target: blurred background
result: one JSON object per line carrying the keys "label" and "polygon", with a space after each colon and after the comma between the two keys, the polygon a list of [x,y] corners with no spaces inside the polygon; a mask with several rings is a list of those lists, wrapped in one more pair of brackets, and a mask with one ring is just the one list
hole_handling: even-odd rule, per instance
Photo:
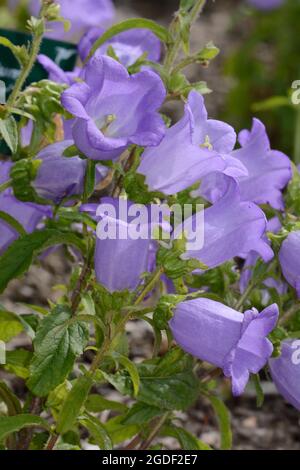
{"label": "blurred background", "polygon": [[[250,126],[253,116],[260,118],[266,125],[273,148],[283,151],[300,164],[300,106],[291,105],[292,82],[300,79],[300,0],[285,0],[280,8],[264,11],[253,8],[244,0],[207,0],[205,11],[192,31],[192,51],[197,51],[210,41],[220,48],[220,54],[207,68],[200,65],[194,65],[187,69],[188,78],[194,81],[205,80],[212,92],[205,97],[210,117],[224,120],[233,125],[237,131]],[[240,399],[231,400],[228,388],[224,388],[224,395],[228,397],[228,405],[232,412],[234,449],[300,449],[300,428],[299,413],[280,398],[270,382],[263,383],[266,400],[262,408],[256,408],[255,391],[250,389]],[[7,306],[21,302],[46,304],[48,298],[55,300],[56,292],[51,288],[66,280],[70,273],[70,265],[57,253],[32,268],[23,281],[13,281],[0,301]],[[150,18],[166,25],[171,21],[172,15],[178,6],[178,0],[114,0],[117,10],[117,20],[138,16]],[[215,419],[209,407],[202,400],[187,414],[178,415],[188,429],[211,446],[218,446],[219,436]],[[24,29],[26,17],[26,2],[0,0],[0,28]],[[142,322],[132,322],[129,327],[133,354],[136,358],[147,357],[151,350],[152,336]],[[17,3],[23,6],[15,11],[11,7]],[[175,444],[170,441],[169,448]],[[17,382],[14,387],[21,387]]]}

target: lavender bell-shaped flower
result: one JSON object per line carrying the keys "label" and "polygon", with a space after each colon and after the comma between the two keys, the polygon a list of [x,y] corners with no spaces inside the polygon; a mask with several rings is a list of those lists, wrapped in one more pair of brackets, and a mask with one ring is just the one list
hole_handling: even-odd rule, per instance
{"label": "lavender bell-shaped flower", "polygon": [[[18,200],[14,197],[10,189],[0,193],[0,211],[7,213],[9,215],[18,221],[23,227],[27,233],[33,232],[44,217],[52,217],[52,212],[50,207],[31,203],[25,203]],[[19,233],[7,222],[0,218],[0,254],[2,254],[8,247],[11,243],[19,237]],[[0,185],[9,179],[9,173],[11,166],[11,162],[0,162]]]}
{"label": "lavender bell-shaped flower", "polygon": [[269,204],[274,208],[280,210],[284,210],[284,205],[282,191],[286,186],[292,177],[292,171],[290,159],[280,151],[271,150],[269,141],[265,127],[261,121],[254,119],[251,131],[245,130],[241,131],[239,135],[239,142],[242,148],[232,152],[232,156],[240,161],[248,169],[248,175],[244,176],[238,176],[237,179],[240,187],[242,199],[252,201],[258,204]]}
{"label": "lavender bell-shaped flower", "polygon": [[232,381],[232,391],[235,396],[242,394],[249,379],[250,373],[256,374],[264,367],[273,350],[273,346],[266,336],[274,329],[278,316],[278,306],[274,304],[269,306],[259,313],[256,309],[248,310],[243,314],[218,302],[204,298],[199,298],[179,303],[176,308],[175,313],[169,324],[175,340],[185,351],[202,360],[210,363],[222,369],[226,377],[230,377]]}
{"label": "lavender bell-shaped flower", "polygon": [[[133,65],[142,55],[147,54],[147,60],[156,62],[159,61],[161,54],[161,42],[151,31],[146,29],[136,28],[136,29],[125,31],[116,35],[101,46],[100,46],[99,50],[102,54],[106,54],[109,46],[112,46],[120,62],[126,67]],[[105,31],[103,28],[92,28],[83,36],[78,46],[78,50],[82,61],[86,60],[91,48],[97,39],[102,36]]]}
{"label": "lavender bell-shaped flower", "polygon": [[[72,157],[64,157],[63,154],[65,150],[73,144],[73,140],[66,140],[49,145],[41,150],[37,155],[36,159],[41,161],[36,177],[32,184],[39,196],[45,199],[58,203],[64,198],[82,194],[84,189],[84,181],[87,161],[76,156]],[[98,184],[100,180],[106,176],[108,169],[99,163],[96,167],[96,174],[95,183]]]}
{"label": "lavender bell-shaped flower", "polygon": [[[97,280],[111,292],[117,291],[128,290],[133,291],[141,281],[141,275],[149,270],[149,266],[152,258],[153,248],[152,232],[156,226],[160,226],[169,231],[169,225],[165,222],[161,216],[152,218],[151,206],[147,206],[135,205],[130,201],[124,199],[102,198],[100,205],[90,204],[83,206],[82,210],[89,212],[91,216],[98,220],[95,256],[95,270]],[[144,215],[140,218],[139,211]]]}
{"label": "lavender bell-shaped flower", "polygon": [[236,140],[235,131],[224,122],[207,119],[207,112],[204,105],[203,97],[194,91],[189,94],[188,102],[185,107],[184,115],[181,120],[167,130],[164,138],[158,147],[146,149],[142,156],[140,165],[137,171],[146,177],[145,181],[151,190],[157,190],[169,195],[184,190],[210,173],[218,170],[224,172],[228,171],[239,174],[247,171],[242,164],[228,155],[233,148]]}
{"label": "lavender bell-shaped flower", "polygon": [[262,10],[269,10],[277,8],[283,4],[285,0],[247,0],[249,4],[250,4],[255,7]]}
{"label": "lavender bell-shaped flower", "polygon": [[38,61],[48,73],[48,79],[57,83],[66,84],[70,86],[81,76],[82,69],[79,67],[75,67],[73,71],[65,71],[51,59],[47,56],[43,54],[38,54],[37,59]]}
{"label": "lavender bell-shaped flower", "polygon": [[300,340],[289,339],[282,342],[281,347],[281,355],[277,358],[271,358],[269,361],[269,367],[273,381],[281,395],[291,404],[300,411]]}
{"label": "lavender bell-shaped flower", "polygon": [[295,231],[290,233],[286,239],[282,243],[279,253],[279,260],[281,268],[283,275],[286,280],[296,291],[298,298],[300,298],[300,231]]}
{"label": "lavender bell-shaped flower", "polygon": [[196,258],[210,268],[213,268],[220,265],[236,256],[246,257],[250,251],[255,251],[266,261],[270,260],[274,254],[264,237],[266,229],[267,221],[263,212],[258,206],[251,202],[242,201],[238,185],[233,178],[226,176],[228,180],[228,186],[225,195],[212,206],[204,210],[204,244],[202,248],[198,249],[195,243],[195,249],[192,248],[196,235],[200,228],[197,225],[197,217],[194,215],[186,220],[183,225],[177,226],[174,235],[178,237],[182,231],[186,231],[187,237],[191,246],[184,255],[185,258]]}
{"label": "lavender bell-shaped flower", "polygon": [[[70,31],[65,32],[63,23],[57,22],[51,22],[48,29],[46,36],[51,38],[67,40],[71,40],[82,35],[92,27],[110,25],[113,20],[115,15],[115,11],[112,0],[55,0],[60,6],[60,13],[62,17],[70,21],[71,25]],[[29,5],[30,13],[37,17],[40,9],[40,0],[30,0]]]}
{"label": "lavender bell-shaped flower", "polygon": [[164,101],[166,93],[165,87],[158,75],[150,71],[144,71],[130,76],[125,67],[113,59],[102,55],[98,50],[88,63],[84,70],[84,78],[85,82],[74,84],[62,94],[62,105],[76,118],[73,128],[73,136],[76,146],[89,158],[99,160],[116,159],[132,144],[144,146],[154,146],[159,144],[165,133],[165,126],[163,120],[158,111]]}

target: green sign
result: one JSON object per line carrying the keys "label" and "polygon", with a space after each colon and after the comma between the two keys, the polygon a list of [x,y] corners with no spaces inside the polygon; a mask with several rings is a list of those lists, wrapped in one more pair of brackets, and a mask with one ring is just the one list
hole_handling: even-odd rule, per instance
{"label": "green sign", "polygon": [[[46,55],[65,71],[72,71],[75,65],[77,56],[77,46],[70,43],[44,38],[41,47],[40,53]],[[4,46],[0,46],[0,80],[4,81],[6,86],[7,94],[9,94],[20,72],[20,67],[18,62],[10,50]],[[16,45],[23,45],[28,43],[31,39],[31,35],[25,33],[0,29],[0,36],[3,36],[7,38]],[[26,83],[26,87],[30,83],[47,78],[48,74],[47,73],[40,64],[36,63]]]}
{"label": "green sign", "polygon": [[[77,49],[76,45],[66,42],[44,38],[42,42],[40,53],[46,55],[51,59],[61,68],[66,71],[72,71],[75,67],[77,56]],[[9,95],[20,72],[20,65],[10,50],[5,47],[0,45],[0,84],[3,80],[6,90],[6,98]],[[0,36],[3,36],[7,38],[16,45],[23,45],[31,41],[31,35],[26,33],[7,30],[0,28]],[[42,66],[36,62],[25,84],[25,86],[33,82],[39,81],[48,77],[48,74]],[[0,140],[0,153],[9,154],[9,150],[4,146],[4,142]],[[1,89],[3,92],[3,83]],[[3,101],[3,96],[1,98]]]}

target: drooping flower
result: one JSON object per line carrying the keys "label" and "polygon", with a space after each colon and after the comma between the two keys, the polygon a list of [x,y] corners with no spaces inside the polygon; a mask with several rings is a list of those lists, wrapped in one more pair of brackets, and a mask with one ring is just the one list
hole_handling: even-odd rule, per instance
{"label": "drooping flower", "polygon": [[[55,0],[60,6],[60,15],[71,22],[71,26],[70,30],[66,32],[62,23],[58,22],[51,22],[48,27],[49,31],[47,31],[46,36],[51,38],[67,40],[71,40],[79,37],[91,28],[108,25],[113,21],[115,13],[113,2],[109,0]],[[30,0],[29,7],[31,14],[37,16],[40,9],[40,0]]]}
{"label": "drooping flower", "polygon": [[255,7],[262,10],[269,10],[277,8],[283,4],[284,0],[247,0],[248,2],[249,3]]}
{"label": "drooping flower", "polygon": [[[109,46],[112,46],[120,62],[126,67],[133,65],[141,56],[147,53],[147,60],[158,62],[161,55],[161,44],[159,40],[151,31],[146,29],[136,28],[136,29],[125,31],[116,35],[101,46],[100,46],[99,50],[102,54],[106,54]],[[79,54],[83,62],[86,59],[93,45],[98,38],[102,36],[105,30],[102,28],[92,28],[83,36],[78,46]]]}
{"label": "drooping flower", "polygon": [[289,339],[281,342],[281,355],[277,358],[271,358],[269,361],[269,366],[272,378],[280,394],[291,404],[300,411],[300,340]]}
{"label": "drooping flower", "polygon": [[[33,186],[39,196],[48,200],[58,203],[64,198],[82,194],[84,189],[84,181],[87,161],[82,159],[77,156],[71,157],[64,157],[63,154],[65,150],[73,144],[73,140],[66,140],[49,145],[39,152],[36,159],[41,161],[35,180],[33,182]],[[96,167],[95,185],[103,178],[106,176],[108,169],[99,163]]]}
{"label": "drooping flower", "polygon": [[160,226],[166,230],[170,229],[169,225],[163,220],[164,208],[160,214],[159,206],[143,206],[121,198],[117,199],[107,197],[101,199],[101,205],[91,204],[83,205],[81,210],[86,211],[98,221],[95,255],[95,270],[97,280],[111,292],[126,290],[133,291],[141,281],[141,275],[145,272],[149,271],[149,267],[153,264],[153,242],[152,234],[155,227]]}
{"label": "drooping flower", "polygon": [[158,145],[165,133],[165,125],[158,111],[164,100],[166,91],[162,82],[158,75],[150,71],[143,71],[130,76],[125,67],[113,59],[102,55],[98,50],[88,63],[84,71],[84,83],[78,83],[73,85],[62,94],[62,104],[76,118],[73,128],[73,135],[75,143],[80,150],[89,158],[102,160],[118,158],[131,143],[143,146],[151,146]]}
{"label": "drooping flower", "polygon": [[[45,217],[52,217],[52,212],[50,207],[31,203],[25,203],[18,200],[14,197],[10,189],[0,193],[0,211],[4,212],[18,221],[23,227],[28,234],[34,231],[41,220]],[[7,222],[1,218],[0,221],[0,254],[2,254],[8,247],[11,243],[19,237],[19,233]],[[6,182],[9,178],[9,173],[11,166],[11,162],[0,162],[0,183]]]}
{"label": "drooping flower", "polygon": [[227,172],[235,174],[246,171],[243,166],[237,160],[227,156],[234,146],[236,138],[234,130],[228,125],[220,121],[207,119],[207,113],[202,96],[193,90],[189,95],[188,102],[185,107],[185,113],[181,120],[167,130],[165,137],[157,147],[148,149],[143,153],[140,165],[137,171],[146,177],[145,181],[151,190],[157,190],[169,195],[184,190],[207,175],[215,171]]}
{"label": "drooping flower", "polygon": [[[210,268],[213,268],[220,265],[236,256],[246,257],[249,252],[254,251],[258,253],[265,261],[269,261],[273,256],[273,252],[264,238],[267,221],[263,211],[254,203],[241,200],[241,196],[237,182],[232,177],[226,176],[228,180],[228,187],[225,195],[212,206],[204,210],[204,246],[200,249],[186,251],[184,258],[196,258]],[[185,221],[184,227],[179,226],[175,229],[178,234],[183,230],[187,230],[188,239],[193,243],[193,236],[198,230],[196,226],[197,219],[194,215]]]}
{"label": "drooping flower", "polygon": [[272,353],[273,349],[272,343],[267,339],[267,335],[274,329],[278,316],[278,306],[274,304],[269,306],[259,313],[255,308],[248,310],[243,314],[218,302],[204,298],[199,298],[179,303],[176,308],[175,313],[169,324],[176,342],[187,352],[200,359],[223,369],[225,376],[231,378],[233,395],[237,396],[242,394],[249,379],[250,373],[256,374],[264,367]]}
{"label": "drooping flower", "polygon": [[300,298],[300,231],[295,231],[290,233],[286,239],[282,243],[279,253],[279,259],[283,275],[286,280],[296,291],[298,298]]}
{"label": "drooping flower", "polygon": [[239,183],[242,199],[252,201],[258,204],[268,204],[281,211],[284,207],[282,192],[292,177],[292,170],[290,160],[286,155],[279,151],[271,150],[269,141],[265,127],[259,119],[254,119],[251,131],[243,130],[239,135],[239,142],[242,148],[237,150],[233,151],[231,155],[239,160],[248,170],[248,175],[236,177]]}

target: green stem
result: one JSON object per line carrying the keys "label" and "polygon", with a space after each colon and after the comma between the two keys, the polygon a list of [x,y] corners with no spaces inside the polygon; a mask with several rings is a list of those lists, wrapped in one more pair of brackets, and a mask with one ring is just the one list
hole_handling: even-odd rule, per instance
{"label": "green stem", "polygon": [[7,101],[7,107],[13,107],[18,96],[23,87],[23,86],[31,71],[34,65],[37,56],[40,50],[41,44],[43,37],[43,33],[39,33],[33,35],[29,59],[27,64],[22,68],[19,76],[15,83],[14,87]]}
{"label": "green stem", "polygon": [[[167,73],[171,72],[174,62],[175,62],[181,46],[182,40],[180,32],[175,39],[175,40],[167,52],[164,64],[164,68]],[[195,4],[190,13],[189,23],[191,28],[194,23],[198,17],[201,13],[205,5],[206,0],[197,0]],[[177,21],[176,16],[172,23]],[[171,27],[172,29],[172,24]]]}
{"label": "green stem", "polygon": [[294,150],[294,162],[296,165],[300,164],[300,108],[298,109],[297,107],[296,112],[296,120],[295,131]]}
{"label": "green stem", "polygon": [[[112,338],[109,336],[106,338],[98,352],[94,358],[91,366],[90,371],[94,374],[99,367],[102,360],[109,349],[111,344],[116,337],[124,330],[126,324],[131,318],[134,312],[130,311],[122,318],[116,329]],[[154,273],[152,277],[134,303],[134,307],[140,304],[146,296],[153,288],[156,283],[159,280],[162,273],[162,268],[158,268]]]}
{"label": "green stem", "polygon": [[239,310],[243,307],[244,302],[245,302],[252,291],[256,286],[257,284],[257,282],[250,282],[247,287],[246,289],[234,306],[234,309]]}
{"label": "green stem", "polygon": [[0,187],[0,193],[4,191],[9,188],[12,184],[12,180],[10,180],[6,181],[7,182],[1,184]]}

